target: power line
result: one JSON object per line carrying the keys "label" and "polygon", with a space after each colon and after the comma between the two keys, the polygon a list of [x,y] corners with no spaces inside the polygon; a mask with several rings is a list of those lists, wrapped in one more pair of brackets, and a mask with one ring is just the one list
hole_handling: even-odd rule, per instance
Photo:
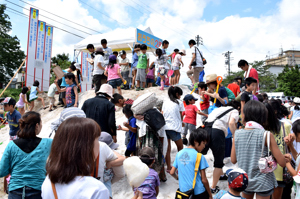
{"label": "power line", "polygon": [[44,10],[43,11],[53,15],[60,18],[75,24],[85,28],[101,34],[103,33],[90,28],[77,23],[65,18],[50,12],[46,10],[40,8],[34,5],[28,3],[22,0],[18,0],[20,1],[31,6],[35,7],[40,10]]}
{"label": "power line", "polygon": [[[79,35],[72,33],[66,30],[53,25],[47,23],[48,25],[63,31],[73,35],[84,39],[86,37],[83,37]],[[17,13],[13,13],[16,14],[18,13],[19,16],[22,16],[27,18],[27,20],[29,16],[23,13],[11,8],[6,6],[6,8],[13,10],[13,11]],[[7,11],[9,11],[8,9]]]}
{"label": "power line", "polygon": [[[89,35],[93,35],[92,34],[81,30],[68,25],[60,22],[58,21],[43,15],[39,14],[39,15],[49,19],[56,22],[68,27],[72,28],[79,31]],[[16,6],[20,7],[29,11],[31,10],[24,7],[14,3],[7,0],[4,0]]]}

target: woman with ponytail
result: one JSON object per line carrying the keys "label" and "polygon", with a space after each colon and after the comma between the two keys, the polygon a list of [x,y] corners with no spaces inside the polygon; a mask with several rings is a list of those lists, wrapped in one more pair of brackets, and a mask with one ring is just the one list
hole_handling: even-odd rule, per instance
{"label": "woman with ponytail", "polygon": [[41,186],[46,176],[46,161],[49,155],[52,143],[52,139],[42,138],[36,137],[40,132],[42,128],[42,123],[41,118],[39,113],[33,112],[29,112],[25,113],[19,121],[19,125],[20,129],[17,134],[19,139],[9,142],[4,152],[0,162],[0,178],[11,174],[9,185],[9,189],[8,198],[11,199],[20,198],[41,199]]}

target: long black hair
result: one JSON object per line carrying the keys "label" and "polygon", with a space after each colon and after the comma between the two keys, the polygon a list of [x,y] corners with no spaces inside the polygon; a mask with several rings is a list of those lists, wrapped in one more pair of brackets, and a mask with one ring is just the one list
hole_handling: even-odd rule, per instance
{"label": "long black hair", "polygon": [[180,95],[184,94],[183,93],[182,89],[180,87],[174,86],[176,87],[172,86],[168,89],[168,95],[171,101],[173,101],[175,103],[179,104],[177,96],[177,94]]}
{"label": "long black hair", "polygon": [[113,68],[114,66],[117,62],[117,60],[110,60],[108,64],[108,67]]}
{"label": "long black hair", "polygon": [[267,123],[265,127],[265,129],[270,131],[274,134],[278,134],[279,133],[281,128],[281,124],[279,120],[277,115],[276,115],[275,111],[270,103],[264,103],[264,104],[266,107],[268,111],[268,116]]}
{"label": "long black hair", "polygon": [[256,122],[265,127],[267,127],[266,126],[268,119],[268,111],[265,105],[262,103],[258,101],[253,100],[249,100],[245,105],[243,109],[244,115],[243,122],[245,123],[251,121],[252,121]]}
{"label": "long black hair", "polygon": [[27,88],[29,87],[24,86],[22,89],[21,93],[24,94],[26,94],[29,89]]}
{"label": "long black hair", "polygon": [[157,49],[156,50],[156,55],[159,57],[157,58],[161,58],[162,54],[162,50],[159,48]]}

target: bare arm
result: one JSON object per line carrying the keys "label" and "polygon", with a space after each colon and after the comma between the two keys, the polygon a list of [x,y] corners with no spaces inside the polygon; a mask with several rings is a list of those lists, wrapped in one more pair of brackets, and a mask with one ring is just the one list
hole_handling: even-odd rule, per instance
{"label": "bare arm", "polygon": [[245,101],[241,101],[241,113],[242,119],[244,117],[243,108],[245,104]]}
{"label": "bare arm", "polygon": [[199,110],[198,109],[197,114],[202,115],[206,117],[208,117],[208,114],[203,113]]}
{"label": "bare arm", "polygon": [[[281,167],[285,167],[286,166],[286,162],[284,156],[279,149],[274,137],[272,133],[270,133],[270,149],[273,155],[277,161],[277,162]],[[265,144],[267,147],[267,138]]]}
{"label": "bare arm", "polygon": [[22,98],[23,102],[27,103],[25,104],[31,104],[25,99],[25,95],[22,95]]}
{"label": "bare arm", "polygon": [[236,122],[234,118],[230,118],[229,124],[229,128],[233,136],[234,136],[234,134],[237,128]]}
{"label": "bare arm", "polygon": [[201,175],[201,179],[204,186],[209,195],[209,198],[212,198],[212,195],[208,180],[207,179],[205,171],[205,169],[203,169],[200,171]]}
{"label": "bare arm", "polygon": [[231,157],[231,161],[234,165],[235,164],[237,163],[236,153],[235,146],[235,138],[233,138],[232,141]]}
{"label": "bare arm", "polygon": [[39,88],[36,88],[38,93],[44,93],[44,92],[39,90]]}
{"label": "bare arm", "polygon": [[66,88],[62,88],[62,90],[58,85],[56,81],[55,83],[56,87],[58,92],[65,92],[66,90]]}
{"label": "bare arm", "polygon": [[155,188],[156,192],[156,197],[159,193],[159,186],[156,186]]}
{"label": "bare arm", "polygon": [[170,175],[173,175],[175,173],[176,169],[177,168],[173,167],[172,168],[170,172]]}
{"label": "bare arm", "polygon": [[98,61],[97,66],[97,67],[101,69],[101,70],[105,70],[104,66],[103,68],[100,61],[99,63]]}
{"label": "bare arm", "polygon": [[195,60],[196,56],[196,55],[197,54],[193,53],[191,61],[189,66],[191,66],[192,62]]}
{"label": "bare arm", "polygon": [[109,160],[106,164],[106,167],[109,169],[113,167],[115,167],[122,166],[125,159],[126,158],[115,151],[114,152],[114,153],[117,157],[117,159],[110,161]]}
{"label": "bare arm", "polygon": [[124,83],[124,80],[121,74],[120,69],[119,67],[117,72],[119,76],[122,80]]}
{"label": "bare arm", "polygon": [[77,87],[74,86],[73,88],[75,95],[75,102],[74,107],[77,107],[78,105],[78,94]]}

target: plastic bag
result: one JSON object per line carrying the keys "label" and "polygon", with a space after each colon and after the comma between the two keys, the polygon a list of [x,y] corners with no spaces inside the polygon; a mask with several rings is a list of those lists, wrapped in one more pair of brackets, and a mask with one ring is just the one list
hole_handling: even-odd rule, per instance
{"label": "plastic bag", "polygon": [[128,181],[130,185],[131,186],[135,187],[139,187],[145,180],[145,179],[149,174],[149,170],[148,166],[141,161],[139,157],[135,156],[127,158],[123,163],[123,166],[126,174],[127,176]]}

